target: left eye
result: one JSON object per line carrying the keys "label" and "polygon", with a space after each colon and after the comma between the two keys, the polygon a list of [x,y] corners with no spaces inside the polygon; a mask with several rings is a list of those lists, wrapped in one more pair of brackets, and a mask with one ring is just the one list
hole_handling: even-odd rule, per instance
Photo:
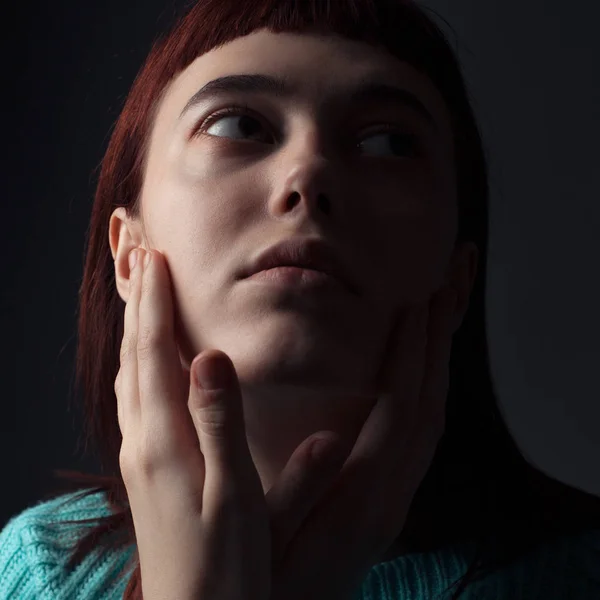
{"label": "left eye", "polygon": [[[389,128],[382,131],[375,132],[371,135],[363,139],[367,139],[376,140],[377,138],[384,139],[387,137],[391,140],[391,143],[379,142],[381,143],[371,143],[371,146],[375,148],[375,149],[387,146],[391,148],[395,152],[401,153],[409,157],[413,158],[418,155],[418,146],[416,136],[412,134],[400,133]],[[367,142],[363,141],[356,145],[360,146],[364,146]]]}
{"label": "left eye", "polygon": [[[239,132],[242,136],[259,135],[264,129],[260,120],[250,115],[244,109],[232,107],[218,112],[211,115],[203,122],[196,135],[209,135],[215,137],[236,137],[235,133]],[[391,126],[386,124],[383,129],[372,133],[356,145],[362,147],[368,143],[364,140],[390,139],[391,143],[382,142],[369,144],[377,150],[387,146],[394,152],[400,153],[406,156],[413,157],[417,155],[417,138],[414,134],[400,133]],[[232,135],[217,135],[207,132],[217,123],[223,128],[228,129],[222,123],[230,120],[235,117],[239,117],[238,126],[233,128],[237,131]]]}

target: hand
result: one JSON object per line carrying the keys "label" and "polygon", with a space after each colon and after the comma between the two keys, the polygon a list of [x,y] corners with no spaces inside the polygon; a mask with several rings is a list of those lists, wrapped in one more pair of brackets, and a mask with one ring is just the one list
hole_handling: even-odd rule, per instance
{"label": "hand", "polygon": [[152,262],[142,270],[145,251],[138,249],[140,256],[130,279],[130,294],[126,305],[120,367],[115,383],[119,424],[123,439],[119,457],[121,472],[131,507],[139,557],[144,600],[172,598],[187,600],[268,600],[271,582],[269,522],[261,483],[250,454],[245,435],[242,405],[238,396],[223,398],[221,392],[201,392],[190,375],[201,360],[195,360],[189,372],[182,367],[174,334],[173,306],[169,276],[164,258],[158,252],[151,252]]}
{"label": "hand", "polygon": [[[327,599],[348,600],[356,596],[369,571],[402,532],[412,500],[431,463],[445,428],[445,408],[449,382],[449,364],[456,293],[445,289],[428,302],[413,309],[403,327],[398,327],[392,337],[393,345],[381,370],[378,389],[384,391],[375,404],[333,486],[304,521],[296,534],[285,526],[285,520],[276,528],[272,543],[273,557],[284,556],[282,562],[274,567],[271,600]],[[270,506],[271,519],[277,519],[277,506]]]}
{"label": "hand", "polygon": [[[194,358],[189,372],[181,363],[174,327],[174,314],[170,278],[165,258],[159,252],[151,251],[152,260],[146,268],[142,268],[145,251],[139,248],[140,256],[130,279],[130,292],[126,307],[119,369],[114,385],[122,440],[119,462],[131,509],[140,563],[142,590],[145,600],[176,598],[180,600],[269,600],[272,573],[270,521],[262,485],[251,456],[246,438],[241,391],[231,360],[220,350],[207,350]],[[304,485],[302,498],[287,502],[296,519],[302,520],[313,503],[310,490],[323,489],[324,470],[314,468],[309,452],[316,436],[311,436],[296,449],[272,490],[280,499],[288,496],[300,480]],[[228,383],[213,391],[203,391],[196,386],[194,373],[200,362],[206,363],[212,373],[222,366]]]}

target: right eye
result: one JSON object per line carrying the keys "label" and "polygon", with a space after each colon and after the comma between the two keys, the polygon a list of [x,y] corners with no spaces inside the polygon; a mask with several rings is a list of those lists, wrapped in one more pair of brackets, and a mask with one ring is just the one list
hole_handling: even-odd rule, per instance
{"label": "right eye", "polygon": [[[224,122],[235,122],[234,117],[240,117],[237,126],[230,126],[230,129],[235,129],[243,135],[255,135],[257,130],[256,124],[259,124],[259,131],[262,127],[262,123],[258,118],[251,115],[250,109],[246,106],[232,106],[216,112],[205,119],[194,136],[207,135],[214,137],[233,137],[230,135],[216,135],[213,133],[208,133],[208,130],[218,123],[221,127],[227,130],[227,126],[221,124]],[[232,117],[230,120],[226,117]]]}

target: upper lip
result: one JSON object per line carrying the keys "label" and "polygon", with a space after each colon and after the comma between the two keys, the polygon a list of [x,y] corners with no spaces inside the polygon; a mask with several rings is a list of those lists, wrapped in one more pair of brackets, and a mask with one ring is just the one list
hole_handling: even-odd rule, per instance
{"label": "upper lip", "polygon": [[335,278],[347,287],[351,292],[358,293],[358,289],[349,271],[330,245],[317,238],[290,238],[266,249],[244,269],[241,276],[245,278],[261,271],[277,267],[288,266],[302,267],[323,272]]}

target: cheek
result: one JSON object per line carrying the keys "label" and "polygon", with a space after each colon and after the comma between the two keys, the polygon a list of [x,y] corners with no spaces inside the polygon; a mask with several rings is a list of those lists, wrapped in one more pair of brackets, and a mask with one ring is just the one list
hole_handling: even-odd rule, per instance
{"label": "cheek", "polygon": [[377,276],[381,285],[392,297],[402,301],[421,298],[433,289],[437,289],[443,279],[448,261],[451,255],[453,234],[447,220],[438,216],[416,219],[399,219],[394,222],[386,222],[379,230],[385,233],[378,238],[377,261],[378,266]]}

